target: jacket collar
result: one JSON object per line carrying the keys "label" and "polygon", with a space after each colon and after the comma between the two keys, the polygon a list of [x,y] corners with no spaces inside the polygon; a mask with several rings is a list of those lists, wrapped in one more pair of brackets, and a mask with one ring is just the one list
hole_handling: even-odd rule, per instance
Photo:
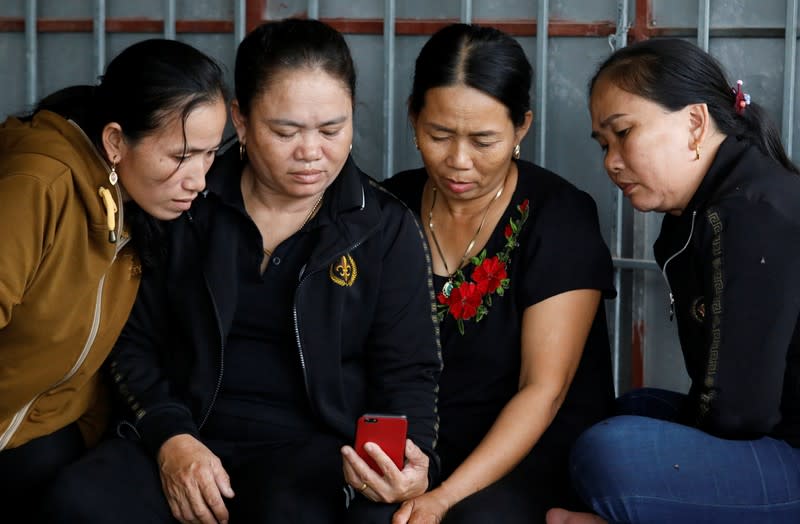
{"label": "jacket collar", "polygon": [[695,193],[690,200],[681,216],[691,216],[692,212],[706,207],[726,181],[733,177],[742,156],[748,150],[750,146],[746,140],[731,136],[728,136],[721,144],[709,169]]}

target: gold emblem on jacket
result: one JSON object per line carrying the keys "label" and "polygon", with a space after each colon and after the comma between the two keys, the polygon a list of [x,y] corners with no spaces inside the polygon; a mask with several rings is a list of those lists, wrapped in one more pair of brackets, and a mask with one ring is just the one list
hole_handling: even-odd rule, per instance
{"label": "gold emblem on jacket", "polygon": [[332,281],[338,285],[345,287],[351,287],[357,278],[357,266],[352,256],[348,254],[340,257],[337,262],[330,265],[329,270],[329,275]]}

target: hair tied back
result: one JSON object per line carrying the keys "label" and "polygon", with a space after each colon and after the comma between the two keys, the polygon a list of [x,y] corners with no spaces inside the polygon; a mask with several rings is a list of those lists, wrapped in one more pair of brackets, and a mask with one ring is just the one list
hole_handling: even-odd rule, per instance
{"label": "hair tied back", "polygon": [[749,94],[743,92],[742,90],[743,80],[737,80],[735,88],[732,88],[732,91],[735,95],[735,100],[734,107],[738,115],[743,115],[744,112],[747,105],[750,105],[751,101],[751,98]]}

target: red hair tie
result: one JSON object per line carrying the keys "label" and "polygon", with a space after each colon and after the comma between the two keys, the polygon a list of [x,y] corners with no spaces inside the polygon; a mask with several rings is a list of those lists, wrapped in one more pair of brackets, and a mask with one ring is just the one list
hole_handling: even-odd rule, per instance
{"label": "red hair tie", "polygon": [[738,115],[742,115],[744,113],[746,106],[751,103],[751,98],[749,94],[743,92],[742,90],[743,80],[737,80],[735,88],[732,88],[732,91],[735,95],[735,100],[734,107]]}

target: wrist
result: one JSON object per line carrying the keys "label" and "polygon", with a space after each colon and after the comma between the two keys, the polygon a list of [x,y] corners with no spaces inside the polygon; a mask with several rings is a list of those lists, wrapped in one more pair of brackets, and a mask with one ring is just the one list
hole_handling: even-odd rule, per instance
{"label": "wrist", "polygon": [[460,499],[456,493],[454,493],[452,487],[444,480],[438,487],[434,489],[431,493],[435,494],[440,501],[448,510],[457,503]]}

